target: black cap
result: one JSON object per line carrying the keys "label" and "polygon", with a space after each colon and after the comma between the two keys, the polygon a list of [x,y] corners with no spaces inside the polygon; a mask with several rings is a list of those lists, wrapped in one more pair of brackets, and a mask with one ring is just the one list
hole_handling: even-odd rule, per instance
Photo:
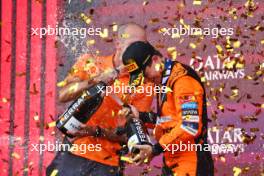
{"label": "black cap", "polygon": [[153,55],[161,55],[152,45],[147,42],[137,41],[128,46],[124,53],[123,54],[122,59],[123,63],[126,67],[130,75],[130,79],[129,84],[135,86],[140,85],[143,81],[144,76],[143,74],[144,70],[148,64],[150,62]]}

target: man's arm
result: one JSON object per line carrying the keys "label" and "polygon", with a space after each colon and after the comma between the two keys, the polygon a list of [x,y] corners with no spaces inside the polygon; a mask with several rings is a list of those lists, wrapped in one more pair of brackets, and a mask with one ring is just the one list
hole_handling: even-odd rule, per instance
{"label": "man's arm", "polygon": [[161,145],[165,145],[173,143],[180,143],[180,141],[185,141],[192,140],[196,137],[201,133],[202,123],[202,117],[203,95],[203,90],[200,84],[195,80],[188,76],[180,78],[174,85],[173,90],[173,95],[175,111],[173,115],[176,123],[175,127],[170,130],[170,132],[166,133],[158,140]]}
{"label": "man's arm", "polygon": [[89,85],[87,80],[81,80],[77,77],[73,77],[71,81],[70,79],[70,82],[67,82],[65,86],[59,91],[59,101],[61,102],[65,102],[73,100],[80,96],[83,91],[88,88]]}
{"label": "man's arm", "polygon": [[104,138],[106,139],[114,142],[125,143],[127,142],[127,138],[125,134],[123,134],[121,135],[117,133],[115,129],[109,129],[97,127],[91,126],[83,125],[81,129],[73,133],[74,132],[70,132],[68,133],[76,137],[92,136],[97,137]]}

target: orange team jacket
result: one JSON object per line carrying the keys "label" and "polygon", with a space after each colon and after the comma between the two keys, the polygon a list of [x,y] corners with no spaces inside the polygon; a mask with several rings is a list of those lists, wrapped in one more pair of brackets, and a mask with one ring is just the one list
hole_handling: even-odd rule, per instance
{"label": "orange team jacket", "polygon": [[[187,72],[184,68],[180,63],[176,63],[173,67],[166,86],[172,89],[166,93],[167,98],[165,100],[161,108],[161,115],[154,130],[154,134],[157,140],[164,150],[164,156],[166,165],[172,170],[175,175],[179,176],[188,175],[192,176],[196,175],[196,171],[197,161],[196,151],[173,151],[173,143],[174,144],[178,144],[183,143],[188,144],[195,144],[195,138],[201,133],[202,121],[202,112],[203,96],[204,92],[202,86],[193,78],[187,75]],[[175,146],[174,150],[176,150]]]}
{"label": "orange team jacket", "polygon": [[[77,151],[71,152],[74,154],[88,159],[108,165],[114,166],[118,166],[119,162],[119,156],[117,153],[121,148],[120,144],[116,142],[111,141],[104,138],[88,136],[86,137],[82,137],[75,140],[73,143],[79,145],[84,144],[89,145],[93,144],[94,146],[98,145],[102,146],[100,151],[93,151],[94,149],[90,148],[85,152]],[[87,54],[80,57],[74,65],[66,79],[70,77],[77,77],[83,80],[89,79],[108,69],[113,69],[113,55],[104,57],[100,56],[93,57]],[[122,124],[123,120],[118,117],[118,112],[122,107],[118,104],[116,100],[110,96],[105,96],[103,101],[99,109],[95,112],[87,123],[87,125],[94,126],[98,126],[102,128],[114,129]],[[153,96],[147,96],[143,93],[137,93],[132,96],[119,93],[120,94],[116,94],[122,101],[133,105],[141,111],[150,111]],[[129,77],[128,75],[123,75],[118,77],[118,80],[115,80],[115,83],[121,84],[128,85]],[[153,86],[149,83],[143,86]]]}

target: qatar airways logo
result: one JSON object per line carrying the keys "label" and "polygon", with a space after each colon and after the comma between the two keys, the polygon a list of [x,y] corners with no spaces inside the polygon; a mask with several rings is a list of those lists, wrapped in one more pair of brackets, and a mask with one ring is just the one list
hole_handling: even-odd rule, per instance
{"label": "qatar airways logo", "polygon": [[237,61],[240,56],[241,55],[237,54],[232,58],[228,57],[224,59],[220,59],[218,55],[209,56],[205,57],[196,56],[196,57],[191,59],[189,65],[194,69],[197,71],[202,71],[204,74],[205,79],[210,81],[213,80],[237,79],[241,79],[245,77],[245,70],[241,63],[237,62]]}

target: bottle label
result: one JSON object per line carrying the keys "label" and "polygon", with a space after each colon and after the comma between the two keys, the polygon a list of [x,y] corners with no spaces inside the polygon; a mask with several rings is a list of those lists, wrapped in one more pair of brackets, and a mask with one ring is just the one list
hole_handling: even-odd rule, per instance
{"label": "bottle label", "polygon": [[140,143],[139,138],[138,140],[137,134],[135,134],[131,136],[128,140],[127,146],[128,146],[130,152],[132,150],[133,146]]}
{"label": "bottle label", "polygon": [[66,122],[66,124],[64,126],[65,129],[66,127],[67,131],[75,132],[79,130],[80,130],[80,126],[83,124],[79,121],[73,116]]}

